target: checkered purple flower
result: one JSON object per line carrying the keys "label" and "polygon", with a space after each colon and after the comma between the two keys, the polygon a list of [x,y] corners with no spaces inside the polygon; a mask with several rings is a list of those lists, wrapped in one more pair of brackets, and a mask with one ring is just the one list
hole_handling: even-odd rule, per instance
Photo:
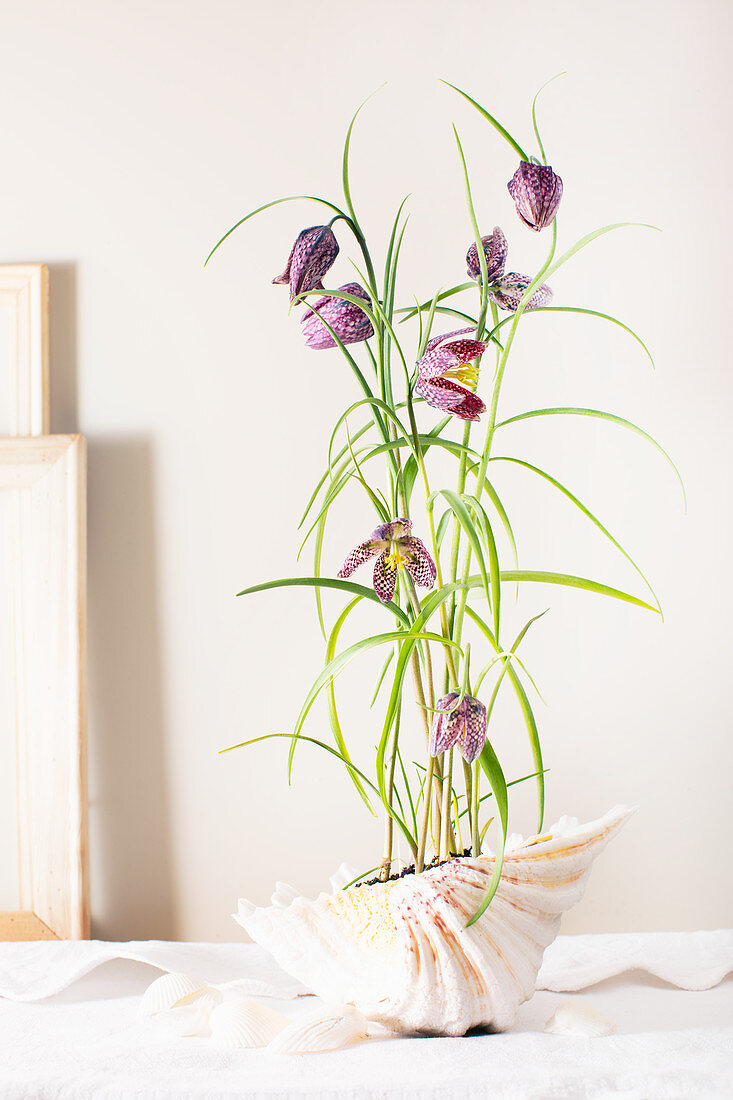
{"label": "checkered purple flower", "polygon": [[448,412],[460,419],[477,421],[486,407],[482,400],[462,383],[475,387],[478,380],[479,369],[472,363],[484,353],[488,344],[467,336],[473,329],[464,329],[431,339],[417,365],[419,375],[414,389],[431,406]]}
{"label": "checkered purple flower", "polygon": [[[318,318],[322,317],[334,331],[344,345],[366,340],[373,335],[373,326],[366,314],[355,303],[327,295],[316,300],[312,308],[307,310],[301,320],[307,346],[316,350],[321,350],[336,347],[337,343],[329,330]],[[337,289],[362,299],[370,306],[371,300],[366,291],[357,283],[348,283]]]}
{"label": "checkered purple flower", "polygon": [[[492,234],[482,237],[481,241],[486,259],[488,282],[492,282],[503,274],[507,255],[508,247],[506,239],[500,227],[495,226]],[[481,280],[481,270],[477,246],[474,241],[469,248],[466,256],[467,270],[469,277],[475,280]]]}
{"label": "checkered purple flower", "polygon": [[468,763],[472,762],[482,750],[486,740],[487,726],[487,712],[485,706],[478,700],[466,694],[456,708],[451,710],[459,698],[457,693],[451,692],[440,699],[436,705],[441,713],[434,714],[432,722],[429,749],[430,755],[435,756],[453,747],[457,746]]}
{"label": "checkered purple flower", "polygon": [[561,178],[555,174],[550,166],[522,161],[507,186],[521,220],[532,230],[539,231],[551,224],[555,217],[563,194],[563,183]]}
{"label": "checkered purple flower", "polygon": [[323,289],[322,278],[332,266],[339,252],[339,245],[330,226],[324,225],[304,229],[298,236],[293,246],[283,273],[272,280],[274,284],[289,285],[291,300],[302,292],[315,289]]}
{"label": "checkered purple flower", "polygon": [[350,553],[338,574],[338,578],[347,578],[360,566],[378,554],[373,573],[373,587],[380,600],[384,603],[390,602],[394,594],[398,570],[405,569],[416,584],[428,588],[432,587],[436,578],[436,565],[421,540],[411,534],[412,523],[409,519],[397,518],[378,527],[369,538]]}
{"label": "checkered purple flower", "polygon": [[[515,312],[519,306],[521,300],[532,281],[530,277],[516,273],[508,273],[488,288],[489,297],[501,308],[508,311]],[[534,292],[525,306],[525,310],[532,310],[550,304],[554,293],[548,284],[542,284]]]}

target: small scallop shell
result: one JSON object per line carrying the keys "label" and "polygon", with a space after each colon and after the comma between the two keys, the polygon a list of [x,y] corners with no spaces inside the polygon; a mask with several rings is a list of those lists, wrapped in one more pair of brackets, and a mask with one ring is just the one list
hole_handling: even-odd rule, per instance
{"label": "small scallop shell", "polygon": [[361,1013],[349,1007],[340,1009],[321,1010],[307,1016],[297,1019],[275,1037],[267,1047],[270,1052],[283,1054],[304,1053],[312,1053],[336,1050],[367,1037],[367,1022]]}
{"label": "small scallop shell", "polygon": [[567,1001],[560,1004],[553,1015],[546,1023],[544,1031],[551,1034],[581,1037],[596,1037],[609,1035],[614,1033],[616,1029],[614,1024],[600,1012],[591,1006],[581,1002]]}
{"label": "small scallop shell", "polygon": [[213,1012],[222,1000],[222,994],[218,989],[206,987],[189,999],[185,997],[182,1002],[170,1009],[159,1013],[152,1017],[155,1023],[165,1027],[169,1033],[179,1036],[200,1036],[209,1034],[210,1018]]}
{"label": "small scallop shell", "polygon": [[238,1000],[222,1003],[212,1011],[210,1022],[212,1041],[223,1048],[255,1048],[267,1046],[289,1023],[289,1018],[268,1007],[249,1000]]}
{"label": "small scallop shell", "polygon": [[161,1012],[166,1011],[182,1003],[195,997],[206,987],[206,983],[202,982],[182,973],[170,972],[159,977],[149,986],[143,996],[140,1006],[140,1013],[145,1016],[153,1016]]}

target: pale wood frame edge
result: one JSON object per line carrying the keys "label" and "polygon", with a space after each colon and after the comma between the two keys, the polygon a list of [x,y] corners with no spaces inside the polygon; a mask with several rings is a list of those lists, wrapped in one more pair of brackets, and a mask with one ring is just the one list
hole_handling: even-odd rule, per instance
{"label": "pale wood frame edge", "polygon": [[[32,516],[44,508],[64,508],[61,525],[65,543],[57,549],[67,567],[63,577],[66,605],[62,612],[68,650],[68,712],[60,723],[64,744],[60,744],[58,758],[66,761],[68,785],[67,818],[60,824],[66,879],[59,887],[56,867],[43,865],[43,852],[33,850],[32,838],[47,801],[37,793],[44,787],[33,771],[33,734],[23,705],[25,684],[31,680],[33,670],[24,666],[26,644],[16,645],[18,688],[18,720],[20,912],[0,914],[0,939],[86,939],[89,935],[88,831],[86,741],[86,442],[80,435],[14,439],[0,439],[0,490],[16,490],[17,511],[16,550],[19,562],[21,545],[28,545],[33,529]],[[24,622],[16,621],[17,629],[24,638]],[[43,487],[46,492],[34,496],[34,489]],[[53,541],[55,533],[49,529],[49,539]]]}
{"label": "pale wood frame edge", "polygon": [[39,436],[47,434],[50,426],[49,409],[49,272],[45,264],[20,264],[16,265],[0,265],[0,294],[11,296],[15,310],[16,341],[15,361],[11,366],[11,436]]}

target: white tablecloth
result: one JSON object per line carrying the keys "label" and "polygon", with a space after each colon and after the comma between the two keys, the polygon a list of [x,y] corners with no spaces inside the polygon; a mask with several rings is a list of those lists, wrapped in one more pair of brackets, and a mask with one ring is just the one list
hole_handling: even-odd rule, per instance
{"label": "white tablecloth", "polygon": [[[150,966],[183,970],[223,986],[226,996],[252,991],[254,982],[264,983],[281,996],[266,1001],[292,1017],[314,1008],[315,998],[296,995],[299,987],[254,945],[130,944],[0,944],[0,1047],[0,1099],[5,1100],[254,1100],[277,1097],[468,1100],[592,1100],[618,1096],[630,1100],[733,1099],[733,974],[733,932],[687,934],[560,937],[546,955],[540,990],[523,1006],[511,1030],[501,1035],[478,1035],[456,1039],[378,1038],[329,1054],[287,1056],[258,1051],[223,1051],[203,1038],[172,1038],[138,1016],[140,994],[157,974]],[[583,1039],[542,1033],[557,1005],[570,999],[566,990],[585,987],[571,998],[592,1005],[616,1024],[616,1035]],[[692,991],[668,984],[682,979],[682,984],[714,987]],[[665,974],[669,981],[638,968],[647,966]],[[62,990],[35,1001],[53,988]]]}

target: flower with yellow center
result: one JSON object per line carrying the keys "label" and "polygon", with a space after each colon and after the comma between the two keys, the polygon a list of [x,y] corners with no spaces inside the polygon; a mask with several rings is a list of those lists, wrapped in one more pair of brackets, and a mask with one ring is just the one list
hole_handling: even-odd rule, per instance
{"label": "flower with yellow center", "polygon": [[448,412],[461,419],[476,421],[487,406],[473,391],[478,383],[479,369],[476,364],[488,345],[469,336],[473,330],[465,329],[434,338],[428,342],[425,353],[418,362],[418,378],[414,390],[434,407]]}
{"label": "flower with yellow center", "polygon": [[398,518],[378,527],[369,538],[350,553],[338,575],[342,579],[347,578],[363,563],[377,555],[373,573],[373,587],[381,602],[390,602],[394,594],[398,572],[405,570],[417,586],[431,588],[436,581],[436,568],[432,558],[421,540],[411,534],[412,522],[408,519]]}

